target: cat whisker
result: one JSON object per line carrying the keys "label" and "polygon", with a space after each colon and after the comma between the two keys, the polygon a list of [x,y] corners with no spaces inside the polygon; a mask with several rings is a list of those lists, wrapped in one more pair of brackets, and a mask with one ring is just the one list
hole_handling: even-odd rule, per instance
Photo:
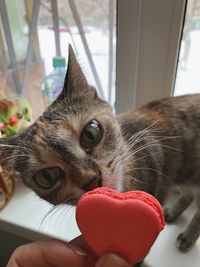
{"label": "cat whisker", "polygon": [[142,168],[135,168],[129,169],[129,171],[142,170],[147,170],[152,171],[160,175],[166,179],[168,182],[169,180],[169,178],[164,174],[160,171],[157,170],[153,168],[140,167]]}
{"label": "cat whisker", "polygon": [[[129,158],[136,154],[137,153],[151,146],[158,146],[162,147],[169,148],[176,151],[183,152],[182,150],[176,148],[170,147],[172,146],[165,145],[161,143],[159,143],[157,142],[164,141],[170,139],[172,139],[172,137],[167,137],[169,138],[162,138],[154,140],[148,143],[141,146],[137,149],[133,151],[130,155],[128,155]],[[126,157],[127,151],[124,152],[124,153]],[[123,153],[122,156],[123,158]],[[127,157],[126,158],[127,160]]]}
{"label": "cat whisker", "polygon": [[[180,138],[180,136],[151,136],[147,135],[149,136],[143,137],[141,139],[137,139],[139,140],[135,143],[134,144],[130,143],[130,148],[131,148],[138,143],[142,141],[148,141],[148,139],[152,139],[150,140],[154,139],[154,140],[150,142],[155,142],[168,140],[171,139]],[[161,139],[156,139],[159,138]]]}
{"label": "cat whisker", "polygon": [[[61,225],[63,221],[66,221],[66,217],[68,216],[69,220],[70,221],[73,215],[74,211],[74,210],[73,206],[69,205],[65,205],[65,204],[60,207],[62,207],[61,211],[58,216],[56,222],[56,224],[61,223]],[[70,215],[70,219],[69,217]]]}
{"label": "cat whisker", "polygon": [[134,136],[131,136],[127,142],[123,147],[124,152],[125,151],[129,151],[134,146],[138,143],[142,141],[143,140],[145,139],[142,139],[146,137],[142,137],[146,134],[149,134],[153,132],[159,132],[159,130],[157,129],[153,129],[153,126],[157,124],[159,122],[157,121],[153,123],[149,126],[133,135]]}
{"label": "cat whisker", "polygon": [[[65,213],[63,212],[67,211],[73,207],[69,205],[67,205],[67,204],[75,200],[72,198],[70,199],[63,204],[57,204],[51,207],[50,209],[45,215],[42,219],[40,223],[40,229],[42,229],[42,226],[45,221],[46,220],[51,216],[53,216],[61,210],[61,212],[58,216],[57,219],[58,219],[60,215],[61,217],[62,213]],[[64,207],[66,207],[66,211],[65,209],[61,209],[63,210],[60,209]]]}
{"label": "cat whisker", "polygon": [[27,157],[30,155],[28,154],[13,154],[7,157],[4,158],[8,160],[10,159],[20,157]]}
{"label": "cat whisker", "polygon": [[[19,157],[28,157],[26,158],[30,157],[26,154],[19,154],[17,155],[12,155],[8,157],[4,158],[0,160],[0,164],[7,162],[9,163],[14,159],[18,158]],[[27,162],[25,159],[24,162]]]}
{"label": "cat whisker", "polygon": [[178,138],[181,136],[165,136],[159,135],[161,136],[150,135],[151,131],[146,131],[146,135],[148,132],[148,135],[146,136],[141,136],[139,137],[135,140],[134,141],[130,138],[126,144],[123,148],[124,151],[128,151],[132,149],[132,147],[139,143],[140,142],[144,141],[148,141],[148,139],[154,139],[159,140],[156,138],[160,138],[159,141],[162,141],[170,139]]}
{"label": "cat whisker", "polygon": [[128,174],[128,170],[126,175],[126,170],[124,173],[124,179],[131,180],[133,180],[141,184],[145,185],[149,184],[146,182],[138,179],[133,176],[127,175]]}
{"label": "cat whisker", "polygon": [[32,150],[27,147],[25,147],[17,145],[5,144],[1,144],[0,142],[0,149],[2,146],[3,149],[7,148],[9,151],[9,148],[12,152],[14,150],[12,149],[17,149],[17,148],[21,149],[25,149],[27,152],[27,150],[30,151]]}
{"label": "cat whisker", "polygon": [[164,145],[157,143],[150,143],[150,144],[142,146],[141,148],[134,151],[128,155],[129,156],[123,155],[124,156],[120,159],[122,160],[125,159],[127,160],[131,158],[138,153],[148,148],[149,147],[154,147],[152,146],[157,147],[155,146],[167,148],[173,150],[180,152],[184,152],[181,150],[177,149],[170,146]]}
{"label": "cat whisker", "polygon": [[39,225],[39,229],[42,230],[42,227],[45,220],[51,215],[55,214],[56,213],[58,208],[59,208],[59,205],[55,205],[50,208],[50,209],[45,215],[42,219]]}
{"label": "cat whisker", "polygon": [[149,126],[140,131],[139,131],[132,136],[131,136],[129,140],[133,140],[140,137],[149,132],[154,131],[160,131],[157,129],[153,130],[153,127],[157,124],[158,124],[159,121],[158,120],[156,121]]}
{"label": "cat whisker", "polygon": [[[175,148],[170,146],[161,144],[160,146],[166,148],[179,152],[184,153],[184,151],[180,149]],[[160,144],[154,144],[158,146]]]}
{"label": "cat whisker", "polygon": [[[159,138],[161,139],[156,139],[152,141],[148,142],[145,144],[139,147],[138,149],[134,150],[134,152],[135,154],[140,151],[143,150],[143,149],[148,147],[152,145],[152,147],[155,143],[156,144],[161,141],[165,141],[169,139],[172,139],[170,138]],[[160,145],[162,145],[162,143],[160,143],[158,144]]]}
{"label": "cat whisker", "polygon": [[66,220],[67,217],[68,225],[65,226],[67,227],[69,226],[70,228],[70,223],[75,213],[75,210],[73,206],[69,205],[65,205],[60,214],[58,218],[57,217],[57,221],[62,223],[67,221]]}
{"label": "cat whisker", "polygon": [[142,157],[137,158],[130,163],[134,163],[138,162],[138,161],[148,157],[150,157],[156,154],[160,154],[160,152],[153,152],[155,153],[151,153]]}
{"label": "cat whisker", "polygon": [[[152,141],[141,146],[135,150],[134,150],[130,153],[128,152],[132,149],[133,149],[134,144],[128,145],[130,146],[122,149],[122,153],[120,155],[114,163],[115,166],[119,163],[123,161],[124,159],[127,160],[132,157],[137,153],[148,148],[149,147],[153,146],[157,146],[166,148],[174,150],[179,152],[183,152],[182,150],[174,148],[175,147],[168,146],[158,142],[168,140],[170,139],[179,138],[179,136],[161,136],[161,138],[160,139],[156,139]],[[143,140],[148,139],[148,136],[142,138]],[[151,136],[151,138],[155,138],[158,136]],[[137,159],[135,160],[140,160],[138,159]],[[158,151],[157,153],[159,153]],[[145,155],[144,157],[146,157]],[[134,164],[134,161],[133,162]]]}
{"label": "cat whisker", "polygon": [[140,131],[135,134],[129,138],[127,142],[124,147],[124,149],[125,149],[131,145],[131,146],[136,144],[141,141],[143,136],[145,136],[143,135],[149,133],[152,131],[149,131],[145,129],[145,130]]}
{"label": "cat whisker", "polygon": [[[135,134],[138,138],[139,138],[149,133],[159,132],[161,131],[157,128],[153,128],[157,123],[158,125],[158,121],[157,121],[153,123],[149,126]],[[129,138],[132,139],[132,138],[133,137]]]}

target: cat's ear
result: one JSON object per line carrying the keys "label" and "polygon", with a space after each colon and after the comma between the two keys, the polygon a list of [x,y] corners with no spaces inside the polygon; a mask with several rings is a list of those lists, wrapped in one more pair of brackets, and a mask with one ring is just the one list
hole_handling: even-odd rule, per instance
{"label": "cat's ear", "polygon": [[64,84],[63,90],[61,94],[61,97],[69,97],[75,94],[77,95],[78,94],[84,93],[84,91],[88,89],[88,84],[85,76],[77,60],[71,45],[69,45],[68,54],[68,66]]}

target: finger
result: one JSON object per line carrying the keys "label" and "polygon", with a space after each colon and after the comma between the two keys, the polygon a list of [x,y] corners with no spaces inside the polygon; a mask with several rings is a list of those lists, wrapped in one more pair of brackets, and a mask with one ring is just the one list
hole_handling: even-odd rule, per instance
{"label": "finger", "polygon": [[90,247],[84,239],[82,235],[79,236],[71,241],[70,242],[69,244],[71,244],[77,247],[79,247],[85,251],[87,253],[88,257],[87,267],[94,266],[98,259],[98,257],[95,253]]}
{"label": "finger", "polygon": [[90,254],[95,254],[94,251],[93,251],[85,240],[83,236],[81,235],[77,237],[68,243],[74,245],[81,248],[85,251],[89,253]]}
{"label": "finger", "polygon": [[87,253],[80,248],[72,245],[68,245],[67,243],[57,240],[51,239],[52,240],[47,240],[33,243],[26,245],[20,247],[15,250],[8,263],[7,267],[46,267],[55,266],[64,267],[68,266],[73,267],[84,267],[88,259]]}
{"label": "finger", "polygon": [[118,267],[131,267],[125,260],[115,254],[106,254],[104,255],[100,258],[95,266],[96,267],[109,267],[113,266]]}

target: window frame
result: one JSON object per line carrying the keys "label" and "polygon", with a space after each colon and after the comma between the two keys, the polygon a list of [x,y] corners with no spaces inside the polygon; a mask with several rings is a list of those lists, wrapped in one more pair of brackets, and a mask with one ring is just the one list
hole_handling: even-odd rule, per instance
{"label": "window frame", "polygon": [[137,107],[153,99],[165,97],[172,95],[173,91],[178,59],[179,50],[182,32],[185,11],[187,0],[150,0],[117,0],[117,32],[116,75],[116,113],[124,112],[133,107]]}

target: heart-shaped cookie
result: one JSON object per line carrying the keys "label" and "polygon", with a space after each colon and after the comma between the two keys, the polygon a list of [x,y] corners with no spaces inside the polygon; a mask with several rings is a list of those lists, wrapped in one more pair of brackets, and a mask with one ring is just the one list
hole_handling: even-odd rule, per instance
{"label": "heart-shaped cookie", "polygon": [[107,188],[98,188],[89,192],[88,192],[82,196],[77,206],[76,214],[77,224],[85,239],[98,256],[108,253],[115,253],[128,260],[129,263],[134,264],[142,261],[149,251],[161,230],[163,229],[165,224],[162,209],[158,201],[150,195],[142,191],[131,191],[124,193],[119,193]]}

